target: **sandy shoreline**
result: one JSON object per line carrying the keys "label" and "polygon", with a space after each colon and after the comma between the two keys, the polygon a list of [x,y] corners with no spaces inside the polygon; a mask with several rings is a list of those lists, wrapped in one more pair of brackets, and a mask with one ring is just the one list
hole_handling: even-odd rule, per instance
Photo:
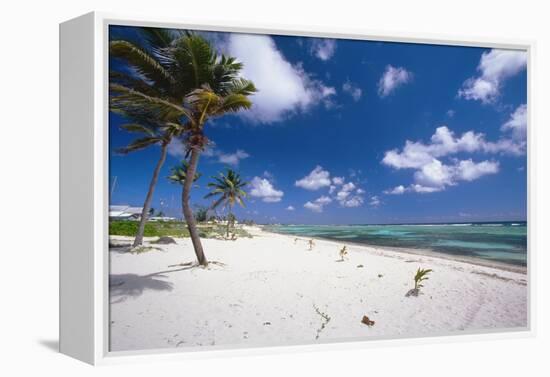
{"label": "sandy shoreline", "polygon": [[[315,248],[310,252],[303,236],[296,244],[293,236],[267,232],[253,226],[249,230],[255,237],[230,241],[210,239],[202,240],[208,260],[219,262],[206,269],[179,264],[196,261],[190,239],[177,239],[177,245],[158,245],[159,249],[140,254],[132,254],[111,250],[110,344],[112,351],[207,346],[277,345],[385,337],[425,336],[472,331],[521,328],[527,326],[527,277],[525,273],[426,255],[415,254],[317,238]],[[413,276],[418,267],[434,269],[419,297],[404,297],[413,285]],[[348,246],[348,259],[338,263],[338,251],[344,244]],[[360,322],[365,314],[376,323],[372,327]],[[124,237],[112,237],[116,240],[129,240]]]}
{"label": "sandy shoreline", "polygon": [[303,241],[311,239],[318,241],[322,241],[331,242],[338,245],[353,245],[358,247],[362,247],[386,253],[386,256],[391,256],[391,254],[401,255],[400,254],[420,256],[425,256],[435,258],[443,259],[470,264],[518,273],[527,274],[527,267],[525,266],[515,265],[498,261],[493,261],[474,257],[462,256],[446,254],[427,249],[400,248],[396,247],[395,248],[384,246],[371,245],[345,240],[337,241],[332,239],[315,236],[317,237],[296,236],[282,233],[278,233],[261,227],[262,232],[288,236],[293,239],[298,238]]}

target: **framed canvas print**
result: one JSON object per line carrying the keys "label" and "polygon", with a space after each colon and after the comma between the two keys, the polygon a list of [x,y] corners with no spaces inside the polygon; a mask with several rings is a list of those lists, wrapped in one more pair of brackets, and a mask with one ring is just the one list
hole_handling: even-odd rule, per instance
{"label": "framed canvas print", "polygon": [[531,44],[522,42],[476,41],[368,34],[357,31],[249,28],[238,25],[202,25],[173,21],[139,19],[92,13],[60,25],[61,152],[61,267],[60,351],[92,364],[148,357],[179,357],[202,354],[360,345],[438,338],[448,339],[531,334],[530,268],[534,255],[529,243],[529,93]]}

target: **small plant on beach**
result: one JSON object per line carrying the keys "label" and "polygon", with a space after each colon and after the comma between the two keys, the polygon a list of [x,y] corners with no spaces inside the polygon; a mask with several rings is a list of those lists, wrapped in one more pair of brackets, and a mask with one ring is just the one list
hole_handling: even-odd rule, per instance
{"label": "small plant on beach", "polygon": [[429,279],[427,275],[433,271],[432,269],[424,269],[418,268],[418,269],[414,277],[414,288],[408,291],[406,295],[407,297],[412,296],[418,296],[420,292],[420,288],[424,287],[423,286],[422,282]]}
{"label": "small plant on beach", "polygon": [[419,267],[414,277],[415,286],[414,289],[419,289],[424,286],[420,282],[430,279],[426,276],[431,272],[432,272],[432,269],[420,269]]}
{"label": "small plant on beach", "polygon": [[321,317],[322,321],[321,327],[317,330],[316,338],[314,339],[319,339],[321,333],[325,328],[328,323],[329,321],[330,323],[331,318],[328,314],[325,313],[320,311],[320,309],[314,304],[313,303],[313,307],[316,313]]}
{"label": "small plant on beach", "polygon": [[340,261],[344,261],[346,256],[347,256],[348,252],[347,250],[347,246],[343,246],[342,250],[341,248],[339,252],[340,257]]}

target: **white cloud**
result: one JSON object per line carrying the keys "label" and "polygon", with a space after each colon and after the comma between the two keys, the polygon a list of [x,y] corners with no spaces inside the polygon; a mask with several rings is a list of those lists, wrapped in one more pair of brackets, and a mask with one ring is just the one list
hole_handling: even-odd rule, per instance
{"label": "white cloud", "polygon": [[358,187],[352,182],[347,182],[349,183],[342,184],[340,189],[336,194],[335,198],[341,206],[350,208],[351,207],[356,207],[360,206],[364,203],[364,199],[362,195],[366,192]]}
{"label": "white cloud", "polygon": [[527,105],[523,104],[518,106],[515,111],[511,114],[510,118],[501,128],[502,131],[511,131],[513,138],[517,140],[525,140],[527,131]]}
{"label": "white cloud", "polygon": [[326,205],[332,202],[332,199],[326,196],[322,196],[314,201],[317,203],[318,203],[322,205]]}
{"label": "white cloud", "polygon": [[352,182],[345,182],[345,178],[340,176],[331,177],[330,173],[318,165],[305,177],[295,182],[296,186],[301,187],[305,189],[314,191],[328,186],[328,196],[324,195],[313,201],[309,201],[304,204],[304,207],[316,212],[322,212],[324,206],[334,200],[338,202],[343,207],[356,207],[361,206],[364,202],[363,194],[365,194],[365,191]]}
{"label": "white cloud", "polygon": [[241,160],[248,158],[250,155],[244,151],[240,149],[233,153],[226,153],[220,152],[217,154],[218,158],[218,161],[221,163],[230,165],[234,166],[238,166]]}
{"label": "white cloud", "polygon": [[362,205],[364,201],[363,197],[356,195],[355,196],[351,196],[351,197],[345,200],[340,202],[340,204],[344,207],[350,208],[354,207],[358,207]]}
{"label": "white cloud", "polygon": [[167,153],[172,156],[176,158],[185,158],[186,152],[185,147],[181,140],[177,138],[173,138],[168,146]]}
{"label": "white cloud", "polygon": [[411,184],[409,188],[410,191],[413,191],[419,193],[430,193],[442,191],[445,187],[434,187],[424,186],[417,184]]}
{"label": "white cloud", "polygon": [[400,86],[407,83],[411,81],[413,76],[411,72],[402,67],[394,67],[388,64],[385,71],[379,81],[378,86],[378,93],[380,97],[385,97],[389,95],[396,89]]}
{"label": "white cloud", "polygon": [[400,195],[404,193],[405,193],[406,190],[404,186],[402,184],[391,189],[385,190],[384,192],[385,194],[394,195]]}
{"label": "white cloud", "polygon": [[447,187],[456,185],[461,181],[473,181],[486,175],[499,173],[499,163],[495,161],[487,161],[475,162],[471,159],[454,161],[454,163],[447,165],[436,159],[430,163],[425,165],[414,173],[414,183],[406,187],[402,185],[384,191],[385,194],[394,195],[399,195],[406,192],[429,193],[444,191]]}
{"label": "white cloud", "polygon": [[[418,169],[433,162],[433,159],[463,152],[474,153],[472,152],[495,153],[518,155],[525,153],[525,143],[521,141],[502,137],[495,142],[486,141],[484,134],[471,131],[464,132],[460,137],[454,135],[454,132],[449,129],[445,126],[441,126],[436,129],[428,144],[421,142],[414,142],[407,140],[402,150],[394,149],[386,152],[382,161],[383,164],[398,169],[414,168]],[[519,107],[511,118],[518,129],[520,128],[521,110]],[[505,123],[506,129],[512,128],[507,126]]]}
{"label": "white cloud", "polygon": [[420,170],[416,171],[414,175],[414,179],[416,183],[426,187],[442,187],[454,184],[454,176],[453,167],[442,164],[438,159],[433,159],[431,162],[421,167]]}
{"label": "white cloud", "polygon": [[348,182],[342,186],[342,190],[349,191],[351,191],[355,189],[356,187],[354,183],[352,182]]}
{"label": "white cloud", "polygon": [[309,201],[304,204],[304,208],[308,209],[314,212],[320,213],[323,212],[323,208],[327,205],[332,202],[332,199],[326,196],[321,196],[313,201],[313,202]]}
{"label": "white cloud", "polygon": [[328,106],[332,106],[332,98],[336,93],[335,89],[326,85],[321,81],[315,79],[302,68],[301,64],[292,65],[278,49],[273,39],[265,35],[251,35],[234,33],[218,38],[217,43],[221,49],[238,58],[244,65],[242,76],[253,81],[259,91],[252,96],[253,107],[248,111],[244,112],[240,115],[256,123],[271,123],[281,121],[297,112],[306,112],[312,107],[320,103]]}
{"label": "white cloud", "polygon": [[333,177],[332,179],[332,183],[335,185],[341,185],[343,184],[345,180],[344,177]]}
{"label": "white cloud", "polygon": [[456,169],[455,173],[458,179],[468,181],[472,181],[484,175],[489,174],[496,174],[499,170],[499,163],[492,161],[483,161],[479,163],[475,163],[470,159],[466,160],[462,160],[456,165]]}
{"label": "white cloud", "polygon": [[320,92],[319,100],[320,100],[326,109],[330,109],[338,106],[336,102],[334,101],[333,97],[336,96],[336,89],[332,87],[328,87],[323,84],[319,83],[318,88]]}
{"label": "white cloud", "polygon": [[449,109],[446,113],[446,114],[449,118],[453,118],[456,113],[455,110]]}
{"label": "white cloud", "polygon": [[295,182],[295,186],[314,191],[321,188],[330,186],[331,184],[330,173],[318,165],[305,177]]}
{"label": "white cloud", "polygon": [[290,205],[285,209],[289,211],[293,211],[296,209],[291,205]]}
{"label": "white cloud", "polygon": [[465,81],[462,87],[458,92],[458,96],[470,100],[478,100],[485,104],[494,103],[499,96],[504,81],[508,78],[515,75],[526,68],[527,60],[527,55],[525,51],[503,50],[494,49],[489,52],[483,52],[480,62],[477,69],[480,73],[478,77],[471,77]]}
{"label": "white cloud", "polygon": [[262,202],[272,203],[281,201],[284,194],[283,191],[277,190],[274,188],[272,183],[268,179],[255,176],[252,180],[250,184],[251,188],[250,195],[254,197],[261,198]]}
{"label": "white cloud", "polygon": [[[462,181],[472,181],[486,175],[499,173],[499,162],[486,160],[479,162],[475,162],[471,159],[452,159],[445,163],[442,159],[450,155],[461,153],[497,153],[519,155],[525,153],[525,140],[502,137],[495,142],[486,141],[484,134],[469,131],[457,136],[445,126],[437,128],[429,143],[406,141],[405,145],[401,150],[397,149],[387,151],[382,160],[382,164],[398,169],[414,169],[413,183],[406,187],[402,185],[385,190],[384,194],[397,195],[407,192],[428,193],[441,191]],[[511,116],[509,121],[502,126],[503,132],[521,130],[525,119],[524,109],[520,106]]]}
{"label": "white cloud", "polygon": [[334,54],[336,50],[337,45],[336,44],[336,40],[332,39],[321,39],[317,38],[312,40],[311,47],[311,53],[315,56],[321,60],[326,61],[330,59]]}
{"label": "white cloud", "polygon": [[369,205],[373,207],[378,207],[381,203],[381,201],[378,196],[372,196],[370,199]]}
{"label": "white cloud", "polygon": [[308,209],[314,212],[318,212],[319,213],[323,211],[323,207],[320,205],[309,201],[304,204],[304,208]]}
{"label": "white cloud", "polygon": [[336,198],[339,202],[345,201],[348,196],[349,196],[351,192],[342,190],[337,193]]}
{"label": "white cloud", "polygon": [[361,88],[360,88],[348,80],[343,84],[342,88],[343,92],[347,93],[347,94],[351,95],[351,96],[355,102],[359,101],[362,96],[362,92]]}
{"label": "white cloud", "polygon": [[[201,153],[203,156],[211,158],[216,158],[219,163],[225,164],[233,166],[238,166],[241,160],[242,160],[247,158],[251,156],[243,150],[239,149],[232,153],[226,153],[219,150],[215,148],[215,144],[213,142],[212,145]],[[185,146],[180,139],[173,138],[171,142],[168,146],[168,154],[174,157],[179,158],[186,158],[186,151]]]}

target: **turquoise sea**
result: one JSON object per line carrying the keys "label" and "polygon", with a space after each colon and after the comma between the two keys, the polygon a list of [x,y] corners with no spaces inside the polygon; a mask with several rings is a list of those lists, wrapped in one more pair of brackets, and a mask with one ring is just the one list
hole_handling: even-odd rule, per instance
{"label": "turquoise sea", "polygon": [[514,265],[526,266],[527,260],[527,222],[481,222],[479,223],[428,224],[372,225],[272,225],[264,227],[269,231],[299,236],[323,238],[338,241],[393,248],[422,249],[449,255],[479,258],[486,260],[502,262]]}

